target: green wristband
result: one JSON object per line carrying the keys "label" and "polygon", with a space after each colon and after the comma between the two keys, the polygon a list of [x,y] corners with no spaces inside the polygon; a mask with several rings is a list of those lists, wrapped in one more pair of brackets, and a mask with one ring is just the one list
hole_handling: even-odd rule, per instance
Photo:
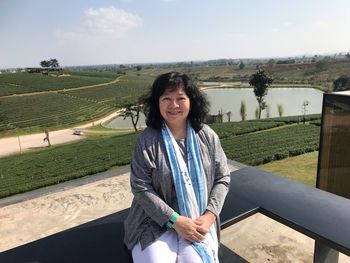
{"label": "green wristband", "polygon": [[171,223],[174,224],[179,216],[179,214],[175,212],[174,213],[170,219],[169,221],[173,222]]}
{"label": "green wristband", "polygon": [[166,224],[166,227],[169,229],[171,229],[173,225],[169,220]]}
{"label": "green wristband", "polygon": [[168,229],[172,228],[173,225],[176,221],[179,216],[179,214],[175,212],[174,212],[170,219],[169,220],[166,224],[167,228],[170,228]]}

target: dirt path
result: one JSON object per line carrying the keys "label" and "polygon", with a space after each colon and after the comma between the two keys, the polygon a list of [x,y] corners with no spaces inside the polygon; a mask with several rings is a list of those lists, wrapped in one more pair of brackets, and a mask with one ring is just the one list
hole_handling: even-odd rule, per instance
{"label": "dirt path", "polygon": [[[20,136],[10,137],[0,139],[0,157],[3,157],[9,155],[26,151],[40,148],[47,147],[48,143],[42,140],[45,138],[45,132],[33,134]],[[51,145],[55,145],[84,139],[86,136],[81,136],[73,135],[73,130],[82,130],[107,121],[119,115],[119,110],[109,115],[102,118],[86,124],[77,126],[72,128],[64,129],[50,132],[49,134]]]}
{"label": "dirt path", "polygon": [[9,95],[5,96],[0,96],[0,98],[18,97],[25,96],[29,96],[45,94],[51,93],[66,92],[92,88],[101,87],[105,86],[119,82],[120,77],[118,77],[114,80],[106,83],[95,84],[93,85],[83,86],[75,88],[68,88],[60,90],[56,90],[42,91],[26,93]]}

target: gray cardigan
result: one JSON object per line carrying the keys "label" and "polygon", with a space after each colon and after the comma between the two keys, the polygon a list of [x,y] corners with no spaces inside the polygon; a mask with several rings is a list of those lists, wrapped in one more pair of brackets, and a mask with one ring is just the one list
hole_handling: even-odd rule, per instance
{"label": "gray cardigan", "polygon": [[[134,196],[128,217],[124,223],[125,232],[124,241],[128,248],[132,249],[135,244],[140,242],[142,250],[156,240],[159,236],[167,230],[165,225],[174,211],[179,212],[175,190],[173,185],[172,176],[161,132],[162,131],[147,127],[137,139],[132,158],[130,179],[132,192]],[[219,233],[219,214],[222,208],[229,187],[230,179],[226,156],[222,148],[218,136],[209,126],[205,125],[196,135],[198,141],[205,174],[207,181],[207,186],[209,199],[208,201],[207,210],[213,212],[217,217],[216,225]]]}

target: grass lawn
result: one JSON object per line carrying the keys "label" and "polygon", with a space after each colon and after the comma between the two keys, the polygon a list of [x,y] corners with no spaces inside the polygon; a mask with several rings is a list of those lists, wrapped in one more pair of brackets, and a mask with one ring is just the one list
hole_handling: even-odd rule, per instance
{"label": "grass lawn", "polygon": [[318,155],[318,151],[312,152],[293,157],[290,157],[282,160],[276,161],[271,162],[263,165],[258,166],[260,169],[274,173],[302,183],[307,184],[311,186],[315,186],[316,184],[317,167]]}

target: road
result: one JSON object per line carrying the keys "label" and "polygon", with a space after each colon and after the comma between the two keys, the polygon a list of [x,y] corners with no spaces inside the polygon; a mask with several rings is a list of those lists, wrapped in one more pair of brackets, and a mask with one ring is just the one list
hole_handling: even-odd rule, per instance
{"label": "road", "polygon": [[[33,149],[43,148],[48,146],[48,143],[42,140],[45,138],[45,132],[34,134],[10,137],[0,139],[0,157],[8,156],[9,155],[27,151]],[[85,138],[85,136],[73,135],[74,130],[83,130],[94,125],[97,125],[113,118],[117,116],[119,112],[115,112],[105,117],[86,124],[77,126],[72,128],[59,130],[55,131],[51,131],[49,134],[51,145],[63,144],[64,143],[81,140]]]}

